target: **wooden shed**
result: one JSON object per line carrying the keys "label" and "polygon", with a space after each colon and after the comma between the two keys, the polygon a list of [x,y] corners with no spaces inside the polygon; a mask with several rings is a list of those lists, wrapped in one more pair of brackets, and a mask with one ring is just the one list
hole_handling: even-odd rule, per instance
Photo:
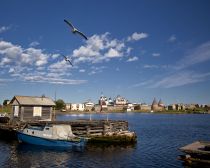
{"label": "wooden shed", "polygon": [[10,103],[12,106],[11,120],[25,121],[42,120],[47,120],[51,121],[53,116],[53,106],[55,106],[55,104],[53,100],[49,98],[44,96],[40,97],[26,96],[14,96]]}

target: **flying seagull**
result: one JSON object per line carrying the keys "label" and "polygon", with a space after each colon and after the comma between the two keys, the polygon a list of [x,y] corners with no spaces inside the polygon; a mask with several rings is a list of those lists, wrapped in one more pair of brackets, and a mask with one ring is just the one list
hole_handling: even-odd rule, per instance
{"label": "flying seagull", "polygon": [[72,29],[72,33],[76,34],[76,33],[80,35],[87,40],[89,39],[82,33],[82,32],[78,30],[68,21],[64,19],[64,22],[68,24],[71,28]]}
{"label": "flying seagull", "polygon": [[73,68],[73,65],[69,58],[68,59],[65,55],[61,54],[64,58],[67,63],[68,61]]}

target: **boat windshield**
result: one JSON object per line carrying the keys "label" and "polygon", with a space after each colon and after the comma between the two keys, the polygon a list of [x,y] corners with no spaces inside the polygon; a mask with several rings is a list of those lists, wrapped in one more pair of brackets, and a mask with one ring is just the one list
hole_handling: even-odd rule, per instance
{"label": "boat windshield", "polygon": [[27,127],[28,129],[39,130],[41,131],[44,130],[44,126],[36,126],[28,125]]}

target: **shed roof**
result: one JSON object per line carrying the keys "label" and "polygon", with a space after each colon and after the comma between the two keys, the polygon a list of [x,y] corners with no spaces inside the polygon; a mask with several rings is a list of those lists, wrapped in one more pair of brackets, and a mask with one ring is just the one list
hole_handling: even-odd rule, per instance
{"label": "shed roof", "polygon": [[50,98],[46,97],[42,97],[28,96],[14,96],[10,103],[12,105],[14,104],[12,103],[16,100],[17,101],[19,105],[33,105],[48,106],[55,106],[55,105],[54,101]]}

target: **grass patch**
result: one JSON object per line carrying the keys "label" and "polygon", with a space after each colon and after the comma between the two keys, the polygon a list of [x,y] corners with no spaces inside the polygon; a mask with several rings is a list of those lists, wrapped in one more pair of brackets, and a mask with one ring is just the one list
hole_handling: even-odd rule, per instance
{"label": "grass patch", "polygon": [[0,110],[0,113],[11,113],[12,111],[12,107],[8,105],[9,106],[3,106],[3,109],[1,106]]}

